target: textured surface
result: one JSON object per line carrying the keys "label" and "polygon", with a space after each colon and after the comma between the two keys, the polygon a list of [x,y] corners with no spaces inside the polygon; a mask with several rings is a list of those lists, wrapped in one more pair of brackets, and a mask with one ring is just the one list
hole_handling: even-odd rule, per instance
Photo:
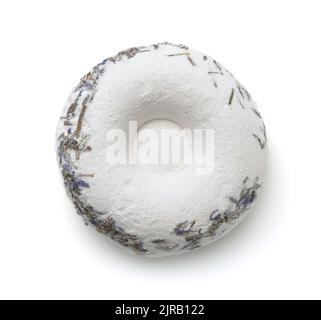
{"label": "textured surface", "polygon": [[[58,158],[66,189],[78,212],[86,222],[121,244],[137,253],[153,256],[169,255],[194,249],[218,239],[229,231],[246,216],[262,186],[265,167],[266,147],[266,136],[264,124],[255,104],[247,90],[225,68],[208,56],[181,45],[164,43],[146,47],[132,48],[105,60],[85,76],[69,97],[57,130],[57,146]],[[169,119],[187,128],[215,128],[215,170],[211,175],[197,176],[187,169],[171,175],[154,175],[136,166],[107,166],[105,160],[105,139],[107,131],[112,128],[127,128],[128,120],[137,119],[139,124],[158,118]]]}

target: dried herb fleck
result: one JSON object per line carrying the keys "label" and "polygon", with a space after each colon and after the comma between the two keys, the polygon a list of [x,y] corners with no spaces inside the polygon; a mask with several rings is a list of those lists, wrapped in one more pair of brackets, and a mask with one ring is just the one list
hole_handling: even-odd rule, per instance
{"label": "dried herb fleck", "polygon": [[259,135],[253,134],[251,135],[257,140],[259,144],[261,149],[264,149],[266,144],[266,141],[265,141],[258,136]]}
{"label": "dried herb fleck", "polygon": [[189,61],[192,66],[196,66],[195,62],[193,60],[190,56],[187,56],[188,61]]}
{"label": "dried herb fleck", "polygon": [[234,95],[235,89],[234,91],[234,87],[231,92],[228,104],[231,105],[232,105]]}

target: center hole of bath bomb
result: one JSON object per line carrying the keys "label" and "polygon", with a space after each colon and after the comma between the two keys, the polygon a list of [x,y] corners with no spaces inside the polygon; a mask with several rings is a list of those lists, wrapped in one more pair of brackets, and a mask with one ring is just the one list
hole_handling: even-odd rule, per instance
{"label": "center hole of bath bomb", "polygon": [[192,139],[188,133],[188,130],[185,130],[175,122],[167,119],[155,119],[147,122],[140,126],[137,135],[137,146],[138,164],[148,169],[157,174],[161,174],[172,173],[183,169],[190,164],[192,151]]}

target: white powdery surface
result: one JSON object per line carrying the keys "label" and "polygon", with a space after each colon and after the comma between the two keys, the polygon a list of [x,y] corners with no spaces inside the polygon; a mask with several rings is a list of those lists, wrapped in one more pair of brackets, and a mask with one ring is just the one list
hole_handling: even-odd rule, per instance
{"label": "white powdery surface", "polygon": [[[262,187],[266,162],[266,136],[264,123],[254,101],[244,87],[224,68],[212,58],[185,46],[165,43],[151,46],[134,48],[121,52],[114,57],[105,60],[86,75],[72,92],[66,104],[57,132],[57,146],[58,158],[66,189],[78,212],[86,222],[132,251],[149,256],[171,255],[195,249],[214,241],[226,234],[246,216]],[[168,119],[182,128],[195,129],[215,129],[215,166],[213,172],[207,175],[198,175],[188,166],[175,170],[148,170],[140,165],[107,165],[106,160],[106,137],[108,130],[118,128],[128,131],[128,120],[136,120],[139,126],[157,119]]]}

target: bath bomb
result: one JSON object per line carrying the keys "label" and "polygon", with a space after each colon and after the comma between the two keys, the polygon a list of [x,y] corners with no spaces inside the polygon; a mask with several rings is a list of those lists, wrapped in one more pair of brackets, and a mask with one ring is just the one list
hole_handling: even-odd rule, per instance
{"label": "bath bomb", "polygon": [[[131,252],[150,257],[159,257],[191,251],[216,241],[230,231],[246,217],[262,188],[266,164],[267,140],[265,126],[254,100],[242,84],[218,62],[209,56],[183,45],[177,45],[166,42],[149,46],[130,48],[104,60],[83,77],[70,94],[59,122],[56,136],[58,161],[65,188],[78,213],[86,223]],[[184,144],[185,157],[165,162],[170,158],[163,147],[171,139],[172,152]],[[173,150],[173,141],[179,142]]]}

